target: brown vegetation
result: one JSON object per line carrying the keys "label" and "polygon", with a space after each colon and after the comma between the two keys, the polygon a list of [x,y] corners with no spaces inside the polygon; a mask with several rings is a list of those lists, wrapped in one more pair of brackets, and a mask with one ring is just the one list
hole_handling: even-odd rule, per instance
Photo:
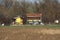
{"label": "brown vegetation", "polygon": [[60,31],[59,33],[60,29],[53,29],[41,28],[0,28],[0,40],[60,40]]}

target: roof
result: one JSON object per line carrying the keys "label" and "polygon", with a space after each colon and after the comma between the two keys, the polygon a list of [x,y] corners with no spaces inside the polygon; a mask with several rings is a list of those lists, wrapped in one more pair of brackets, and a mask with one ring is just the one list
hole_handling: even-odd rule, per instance
{"label": "roof", "polygon": [[27,15],[26,13],[27,17],[41,17],[42,16],[41,12],[40,14],[34,13],[35,14],[31,13],[28,13]]}

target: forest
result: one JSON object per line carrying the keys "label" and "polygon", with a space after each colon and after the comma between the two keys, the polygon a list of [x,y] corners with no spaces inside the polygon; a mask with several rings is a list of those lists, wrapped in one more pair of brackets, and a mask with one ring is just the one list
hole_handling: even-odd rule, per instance
{"label": "forest", "polygon": [[54,21],[55,20],[59,20],[60,22],[60,2],[57,0],[45,0],[39,1],[41,0],[36,1],[35,0],[33,4],[33,2],[28,2],[24,0],[20,1],[12,0],[2,0],[4,1],[0,3],[0,22],[3,23],[3,22],[7,24],[11,23],[13,18],[14,17],[18,15],[22,17],[25,17],[26,20],[26,14],[29,13],[42,13],[42,21],[45,23],[51,22],[52,24]]}

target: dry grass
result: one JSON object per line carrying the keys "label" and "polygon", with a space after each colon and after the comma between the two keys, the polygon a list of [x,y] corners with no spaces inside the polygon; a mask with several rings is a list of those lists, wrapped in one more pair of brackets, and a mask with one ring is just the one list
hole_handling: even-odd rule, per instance
{"label": "dry grass", "polygon": [[41,28],[0,28],[0,40],[60,40],[60,29],[53,29]]}

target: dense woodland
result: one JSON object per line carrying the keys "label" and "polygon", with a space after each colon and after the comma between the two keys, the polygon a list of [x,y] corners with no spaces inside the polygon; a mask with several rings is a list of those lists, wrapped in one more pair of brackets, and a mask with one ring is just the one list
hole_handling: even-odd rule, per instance
{"label": "dense woodland", "polygon": [[9,0],[5,0],[1,3],[0,4],[0,22],[3,23],[3,22],[7,24],[8,23],[12,22],[13,17],[17,16],[18,15],[22,17],[25,17],[26,20],[26,13],[42,13],[42,19],[44,23],[48,23],[49,22],[53,23],[55,19],[56,21],[57,19],[60,20],[60,2],[59,4],[58,0],[44,0],[42,1],[38,0],[38,3],[36,0],[33,4],[33,2],[27,2],[24,0],[23,0],[19,2],[20,1]]}

